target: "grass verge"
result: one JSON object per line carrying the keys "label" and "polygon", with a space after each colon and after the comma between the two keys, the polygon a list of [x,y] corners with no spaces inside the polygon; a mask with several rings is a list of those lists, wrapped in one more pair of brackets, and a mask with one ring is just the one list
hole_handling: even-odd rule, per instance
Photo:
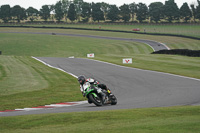
{"label": "grass verge", "polygon": [[32,115],[25,116],[5,117],[0,117],[0,122],[1,128],[0,132],[5,133],[36,133],[40,132],[47,133],[52,133],[56,132],[63,133],[69,132],[78,133],[90,133],[94,132],[105,133],[120,133],[124,132],[129,133],[135,132],[140,133],[146,132],[151,133],[173,133],[171,132],[180,133],[198,133],[200,130],[200,106],[185,106],[181,107],[169,107],[157,108],[135,109],[106,111],[88,112],[64,113],[54,114]]}
{"label": "grass verge", "polygon": [[[129,38],[144,39],[148,40],[152,40],[164,43],[165,44],[170,48],[173,49],[185,49],[200,50],[200,41],[198,40],[190,39],[179,37],[161,36],[143,35],[131,33],[123,33],[111,32],[93,31],[77,30],[73,30],[65,29],[67,30],[59,29],[46,29],[28,28],[0,28],[0,31],[3,32],[8,32],[6,31],[15,32],[38,32],[55,33],[59,33],[78,34],[90,35],[103,36],[112,37]],[[53,36],[50,43],[55,42],[54,38]],[[104,41],[99,41],[102,42]]]}
{"label": "grass verge", "polygon": [[[198,57],[192,57],[173,55],[160,55],[140,54],[128,55],[121,57],[123,56],[117,55],[111,55],[107,54],[109,55],[102,55],[98,57],[94,58],[96,59],[112,63],[129,67],[137,68],[146,70],[150,70],[163,72],[175,74],[200,79],[200,58]],[[131,64],[122,64],[122,59],[125,58],[131,58],[133,59],[133,63]]]}
{"label": "grass verge", "polygon": [[76,101],[83,100],[79,89],[77,79],[65,73],[52,68],[50,68],[35,60],[30,57],[12,56],[0,56],[0,72],[4,74],[0,74],[0,110],[4,110],[20,108],[27,107],[32,107],[49,104],[67,101]]}
{"label": "grass verge", "polygon": [[[111,30],[130,31],[137,28],[141,30],[137,32],[139,32],[143,33],[144,32],[149,33],[170,34],[181,35],[185,35],[195,37],[200,37],[200,25],[198,24],[108,24],[110,23],[106,24],[106,23],[104,24],[59,24],[55,25],[51,24],[52,25],[38,24],[40,25],[34,24],[24,24],[25,27],[26,26],[37,26],[44,27],[42,26],[51,27],[62,27],[79,28],[92,29]],[[23,24],[21,24],[17,26],[22,26]]]}

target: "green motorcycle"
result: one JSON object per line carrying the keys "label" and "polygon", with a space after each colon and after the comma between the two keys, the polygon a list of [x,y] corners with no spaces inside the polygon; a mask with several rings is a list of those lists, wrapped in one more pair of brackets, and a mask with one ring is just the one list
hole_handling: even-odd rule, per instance
{"label": "green motorcycle", "polygon": [[90,104],[93,103],[97,106],[101,106],[107,104],[116,105],[117,103],[117,98],[113,95],[109,89],[108,90],[104,90],[95,86],[88,84],[84,87],[83,95],[86,97],[87,97],[88,101]]}

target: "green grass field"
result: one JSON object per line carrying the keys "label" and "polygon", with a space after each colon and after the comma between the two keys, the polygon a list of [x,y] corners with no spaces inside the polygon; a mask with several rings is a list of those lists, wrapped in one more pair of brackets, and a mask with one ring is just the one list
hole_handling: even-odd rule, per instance
{"label": "green grass field", "polygon": [[10,31],[11,32],[36,32],[53,33],[63,33],[80,34],[88,35],[105,36],[112,37],[129,38],[144,39],[148,40],[152,40],[164,43],[165,44],[172,49],[185,49],[200,50],[200,44],[199,40],[189,39],[184,38],[180,37],[159,36],[145,35],[126,33],[109,32],[95,31],[76,30],[72,30],[54,29],[46,29],[28,28],[0,28],[0,32]]}
{"label": "green grass field", "polygon": [[[147,45],[133,42],[83,38],[79,37],[72,37],[52,35],[19,34],[5,33],[0,33],[0,49],[3,55],[0,55],[0,110],[38,106],[53,103],[84,100],[80,93],[79,86],[76,79],[65,73],[48,67],[37,61],[31,58],[31,56],[46,57],[67,57],[72,56],[85,58],[87,53],[95,53],[95,59],[122,65],[122,57],[133,57],[133,64],[126,66],[171,73],[192,77],[200,79],[200,57],[191,57],[171,55],[157,55],[149,54],[154,51]],[[158,108],[140,109],[124,110],[108,111],[92,112],[70,113],[55,114],[35,115],[11,117],[0,117],[0,132],[57,132],[92,132],[98,129],[98,132],[162,132],[199,132],[200,123],[199,106],[186,106],[184,107],[176,107]],[[200,42],[196,40],[174,37],[167,37],[132,34],[101,32],[73,30],[32,29],[10,28],[0,28],[0,31],[43,32],[54,33],[66,33],[83,34],[104,36],[147,39],[154,40],[164,43],[171,48],[184,48],[200,50]]]}
{"label": "green grass field", "polygon": [[[35,97],[35,94],[45,90],[53,90],[55,87],[52,82],[54,81],[60,85],[60,91],[70,91],[71,88],[77,88],[76,93],[78,96],[78,85],[75,80],[76,85],[74,86],[64,87],[63,82],[68,79],[60,80],[61,77],[71,78],[64,73],[58,76],[51,74],[56,71],[50,68],[46,69],[47,67],[30,58],[30,56],[43,57],[49,56],[50,57],[67,57],[72,56],[85,58],[87,53],[95,53],[95,59],[122,65],[122,58],[133,58],[133,64],[125,66],[158,71],[167,72],[196,78],[200,78],[200,62],[199,57],[191,57],[171,55],[157,55],[149,54],[154,51],[146,44],[124,41],[106,40],[86,38],[62,36],[46,35],[24,34],[0,33],[1,40],[0,41],[0,49],[2,50],[3,56],[1,54],[0,61],[1,74],[0,97],[2,106],[0,106],[0,110],[11,109],[18,107],[27,107],[36,106],[37,102],[35,102],[27,96],[26,100],[21,101],[15,100],[10,100],[10,98],[15,99],[14,96],[17,97],[23,96],[28,93]],[[80,97],[74,97],[73,99],[67,98],[65,93],[62,98],[58,95],[54,96],[57,100],[55,101],[50,98],[45,99],[40,105],[47,103],[77,100],[81,100]],[[185,44],[178,47],[184,48],[188,47],[192,49],[199,47],[198,43],[194,40],[195,45]],[[86,32],[86,34],[91,34],[95,32]],[[48,29],[41,32],[50,32]],[[64,32],[72,32],[72,30],[68,31],[61,31]],[[32,31],[36,32],[36,28]],[[47,72],[40,70],[48,70]],[[115,36],[121,35],[119,33]],[[42,96],[39,96],[35,98],[39,98]],[[125,37],[126,34],[121,36]],[[168,41],[170,41],[169,37]]]}
{"label": "green grass field", "polygon": [[20,25],[28,26],[37,26],[58,27],[62,27],[81,28],[93,29],[112,30],[116,30],[127,31],[131,31],[134,29],[138,28],[141,30],[137,32],[141,32],[152,33],[162,33],[167,34],[184,35],[196,37],[200,37],[200,25],[198,24],[131,24],[127,23],[121,24],[116,24],[102,23],[100,24],[54,24],[56,25],[50,24],[51,25],[45,24],[21,24],[17,26],[22,26]]}
{"label": "green grass field", "polygon": [[157,108],[137,109],[121,110],[105,111],[87,112],[65,113],[50,114],[36,115],[20,116],[10,117],[0,117],[1,133],[56,133],[54,132],[63,133],[91,133],[95,132],[102,133],[160,133],[199,133],[200,129],[200,106],[194,106],[192,107],[188,106],[183,107],[173,107]]}
{"label": "green grass field", "polygon": [[0,56],[0,83],[1,81],[0,88],[0,110],[17,109],[15,108],[34,107],[53,103],[57,103],[65,101],[78,101],[83,100],[79,88],[77,80],[71,76],[63,72],[50,68],[35,60],[30,57],[26,56]]}

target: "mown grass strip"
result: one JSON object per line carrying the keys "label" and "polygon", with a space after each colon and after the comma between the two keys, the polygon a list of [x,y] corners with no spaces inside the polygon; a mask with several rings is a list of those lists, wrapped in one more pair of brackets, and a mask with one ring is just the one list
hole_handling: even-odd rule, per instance
{"label": "mown grass strip", "polygon": [[30,57],[14,56],[0,56],[0,64],[6,68],[7,75],[3,82],[1,79],[0,90],[0,110],[14,109],[18,108],[31,107],[49,104],[62,102],[66,101],[78,101],[83,100],[80,93],[77,80],[71,76],[65,73],[52,68],[50,68],[35,60]]}
{"label": "mown grass strip", "polygon": [[39,89],[48,87],[48,84],[42,76],[33,69],[34,67],[33,62],[31,62],[29,57],[11,56],[1,56],[0,59],[0,63],[3,67],[5,69],[0,69],[4,71],[4,73],[8,73],[4,77],[6,78],[4,82],[2,80],[0,87],[0,96],[7,95],[15,94],[17,93],[31,91],[37,90]]}
{"label": "mown grass strip", "polygon": [[6,76],[6,72],[4,67],[2,66],[4,65],[0,65],[0,81],[4,79]]}
{"label": "mown grass strip", "polygon": [[65,113],[53,114],[31,115],[24,116],[6,117],[0,117],[0,122],[1,128],[0,132],[5,133],[9,132],[10,133],[14,133],[12,132],[19,133],[27,132],[35,133],[42,132],[47,133],[45,132],[51,133],[56,132],[63,133],[67,132],[80,133],[80,132],[87,133],[93,132],[106,133],[136,132],[139,133],[143,132],[154,133],[170,133],[174,132],[179,133],[187,132],[198,133],[200,130],[200,106],[184,106],[182,107],[173,107],[153,108],[139,109],[117,110],[105,111],[87,112]]}

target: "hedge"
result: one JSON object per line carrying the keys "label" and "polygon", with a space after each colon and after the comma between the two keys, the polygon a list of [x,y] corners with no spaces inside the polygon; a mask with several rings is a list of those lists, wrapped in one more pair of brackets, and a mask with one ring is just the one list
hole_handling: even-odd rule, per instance
{"label": "hedge", "polygon": [[200,57],[200,50],[196,50],[182,49],[174,49],[170,50],[162,50],[153,52],[152,54],[166,54],[177,55],[181,55],[193,57]]}

